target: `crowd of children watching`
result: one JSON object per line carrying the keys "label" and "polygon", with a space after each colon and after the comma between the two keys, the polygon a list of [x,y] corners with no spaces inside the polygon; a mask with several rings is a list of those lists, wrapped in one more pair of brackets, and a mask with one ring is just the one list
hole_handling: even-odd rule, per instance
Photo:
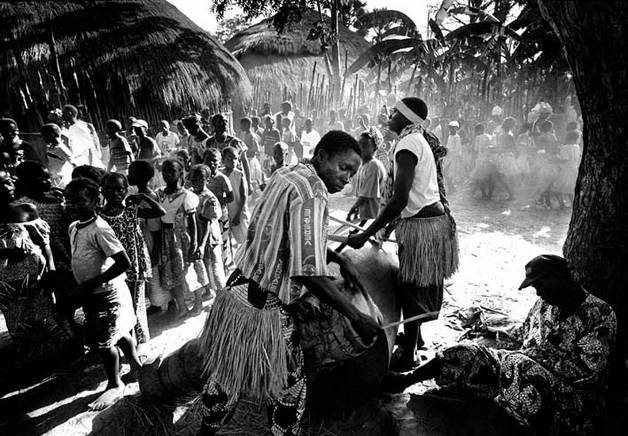
{"label": "crowd of children watching", "polygon": [[[394,139],[385,127],[387,116],[384,107],[373,126],[366,112],[353,122],[331,110],[328,121],[316,118],[298,119],[289,101],[283,103],[279,112],[273,115],[266,104],[260,114],[240,119],[238,137],[230,133],[228,118],[221,114],[212,115],[207,111],[188,116],[173,124],[175,132],[167,121],[161,121],[154,137],[149,136],[147,121],[130,117],[126,132],[117,119],[105,122],[107,141],[101,146],[93,125],[79,119],[77,109],[71,105],[53,112],[41,130],[44,151],[21,139],[16,122],[8,118],[0,121],[0,281],[13,289],[24,288],[24,275],[33,278],[53,296],[57,317],[71,343],[82,344],[83,335],[99,350],[108,378],[107,391],[92,406],[96,409],[106,407],[121,392],[118,347],[126,355],[135,373],[141,364],[136,347],[150,340],[148,313],[167,312],[178,319],[201,313],[204,303],[224,287],[235,249],[246,240],[249,223],[249,204],[264,189],[266,182],[277,169],[311,158],[321,135],[330,130],[347,130],[356,136],[361,147],[363,164],[352,183],[355,200],[347,219],[365,221],[377,217],[390,164],[389,154]],[[575,122],[569,123],[563,145],[557,139],[547,111],[542,111],[532,123],[524,123],[515,136],[516,119],[495,116],[487,123],[476,123],[472,136],[461,137],[459,121],[449,121],[447,135],[435,131],[447,143],[448,153],[443,166],[450,191],[467,182],[486,200],[502,188],[511,200],[522,182],[535,185],[537,203],[550,208],[554,197],[562,207],[565,198],[572,195],[579,164],[581,135]],[[75,311],[82,306],[85,316],[85,331],[75,321]],[[194,300],[191,309],[185,299]]]}

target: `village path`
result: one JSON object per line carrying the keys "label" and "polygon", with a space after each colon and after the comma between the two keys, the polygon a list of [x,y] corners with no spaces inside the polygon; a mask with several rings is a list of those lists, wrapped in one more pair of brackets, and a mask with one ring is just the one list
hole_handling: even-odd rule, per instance
{"label": "village path", "polygon": [[[522,320],[536,297],[532,289],[516,291],[523,278],[525,262],[542,253],[560,254],[568,226],[571,210],[540,210],[521,201],[482,202],[472,198],[467,189],[449,196],[458,227],[461,255],[460,271],[447,283],[444,307],[439,320],[426,324],[423,330],[427,348],[432,351],[456,341],[463,332],[454,328],[459,322],[458,311],[471,307],[482,307],[485,313],[507,314],[516,320]],[[91,356],[69,369],[52,371],[39,369],[26,371],[28,364],[12,354],[3,318],[0,318],[0,434],[23,435],[46,434],[67,436],[108,433],[96,431],[94,424],[97,413],[85,412],[88,403],[94,400],[106,383],[97,357]],[[494,427],[500,412],[474,403],[463,403],[457,400],[448,401],[433,393],[434,384],[412,386],[405,394],[377,399],[376,409],[385,408],[393,418],[401,435],[417,434],[439,436],[454,434],[485,434],[487,430],[499,434],[503,432]],[[169,353],[199,333],[205,314],[174,324],[164,317],[150,319],[152,339],[144,354]],[[378,431],[378,419],[368,407],[341,423],[316,423],[314,427],[308,427],[307,434],[392,434],[388,431]],[[341,193],[330,198],[330,213],[343,220],[354,199]],[[228,430],[225,434],[261,434],[263,427],[252,427],[246,430],[242,426]],[[129,393],[137,392],[137,384],[132,384],[127,387]],[[130,428],[126,428],[124,434],[141,434]]]}

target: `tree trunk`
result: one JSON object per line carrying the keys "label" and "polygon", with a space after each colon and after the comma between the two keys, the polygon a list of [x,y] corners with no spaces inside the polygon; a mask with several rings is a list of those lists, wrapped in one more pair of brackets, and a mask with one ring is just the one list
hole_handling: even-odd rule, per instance
{"label": "tree trunk", "polygon": [[562,43],[573,74],[573,79],[582,110],[584,125],[584,144],[570,225],[563,252],[573,268],[577,280],[591,292],[612,304],[618,317],[620,332],[617,345],[625,354],[628,313],[628,170],[628,86],[628,1],[561,0],[538,0],[541,12],[554,29]]}

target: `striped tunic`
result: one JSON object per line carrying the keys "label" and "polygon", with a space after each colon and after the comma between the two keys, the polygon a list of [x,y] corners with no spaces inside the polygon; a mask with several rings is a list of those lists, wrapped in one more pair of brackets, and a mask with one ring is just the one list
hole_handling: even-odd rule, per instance
{"label": "striped tunic", "polygon": [[276,295],[283,304],[288,305],[304,295],[306,290],[291,278],[302,276],[329,276],[326,261],[326,245],[328,225],[328,191],[312,166],[307,164],[299,164],[294,166],[279,169],[274,173],[253,212],[246,240],[235,255],[235,264],[246,277],[258,283],[261,288]]}

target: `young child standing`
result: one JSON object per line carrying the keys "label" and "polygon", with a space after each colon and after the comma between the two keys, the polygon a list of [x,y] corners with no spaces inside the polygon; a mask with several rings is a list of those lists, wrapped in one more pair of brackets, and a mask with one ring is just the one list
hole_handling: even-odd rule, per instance
{"label": "young child standing", "polygon": [[190,173],[190,181],[193,192],[199,197],[199,205],[197,211],[197,221],[199,240],[198,248],[194,259],[203,259],[210,281],[213,291],[221,291],[226,285],[226,278],[222,256],[222,240],[220,219],[222,216],[222,209],[220,203],[217,198],[207,187],[207,183],[211,177],[211,170],[207,165],[201,164],[197,164],[192,167]]}
{"label": "young child standing", "polygon": [[221,160],[220,152],[214,148],[209,148],[206,153],[206,160],[205,164],[210,168],[211,174],[210,178],[207,183],[208,189],[214,193],[221,205],[222,213],[220,220],[222,230],[223,252],[223,262],[226,267],[228,264],[230,247],[229,226],[229,215],[227,205],[234,200],[234,195],[232,186],[228,177],[218,170]]}
{"label": "young child standing", "polygon": [[120,122],[112,119],[107,121],[106,126],[106,130],[108,138],[109,158],[108,166],[107,167],[108,171],[115,171],[122,174],[127,174],[129,165],[133,160],[133,153],[131,147],[125,138],[121,135],[122,127]]}
{"label": "young child standing", "polygon": [[[128,196],[128,182],[124,175],[117,173],[107,173],[101,182],[102,192],[106,202],[99,214],[111,227],[123,246],[130,261],[130,267],[126,272],[126,282],[131,292],[137,323],[135,327],[135,333],[138,344],[146,343],[150,339],[145,300],[145,283],[151,276],[151,265],[147,247],[139,223],[139,218],[147,219],[162,217],[165,213],[164,209],[151,197],[143,193]],[[140,202],[145,202],[150,208],[139,208]]]}
{"label": "young child standing", "polygon": [[[162,171],[166,186],[157,191],[158,198],[166,213],[161,218],[161,225],[162,231],[159,264],[160,283],[163,288],[170,290],[178,306],[177,319],[189,314],[185,301],[185,292],[195,292],[194,312],[199,312],[202,307],[202,292],[208,281],[207,277],[194,259],[194,255],[197,250],[197,233],[196,212],[199,200],[195,194],[183,187],[184,168],[180,161],[173,159],[168,159],[163,162]],[[193,280],[192,276],[195,272],[197,280]],[[195,271],[190,271],[192,266]]]}
{"label": "young child standing", "polygon": [[247,205],[248,191],[246,180],[243,172],[237,169],[238,160],[237,151],[234,147],[226,147],[222,153],[224,166],[222,172],[228,177],[232,187],[234,200],[227,205],[230,227],[230,232],[238,245],[243,243],[246,239],[249,222],[249,214]]}
{"label": "young child standing", "polygon": [[383,192],[386,175],[386,169],[381,161],[374,157],[375,152],[377,148],[383,141],[383,137],[376,127],[372,127],[367,131],[361,134],[358,141],[361,149],[362,164],[357,174],[357,188],[356,192],[357,200],[351,208],[348,215],[348,220],[359,217],[364,222],[369,219],[373,219],[378,216],[380,199]]}
{"label": "young child standing", "polygon": [[494,188],[492,181],[492,174],[497,170],[492,157],[494,146],[491,137],[484,132],[484,125],[480,123],[475,126],[474,131],[475,134],[472,147],[476,155],[475,166],[470,177],[473,183],[473,187],[472,194],[479,188],[482,200],[490,200],[492,196]]}
{"label": "young child standing", "polygon": [[73,292],[74,297],[82,303],[85,314],[87,338],[98,347],[108,381],[105,392],[89,405],[92,410],[101,410],[110,406],[122,397],[124,386],[119,373],[119,347],[123,352],[130,364],[133,372],[137,375],[141,366],[136,349],[136,344],[131,332],[135,324],[131,295],[125,281],[125,272],[130,266],[130,261],[122,245],[109,225],[96,214],[99,197],[99,185],[92,180],[81,178],[70,181],[65,191],[68,214],[75,220],[69,227],[72,255],[72,269],[78,285]]}
{"label": "young child standing", "polygon": [[[159,312],[166,309],[168,304],[172,298],[169,292],[163,291],[159,283],[159,274],[157,268],[159,261],[159,252],[161,233],[161,218],[155,218],[145,219],[141,218],[139,223],[149,254],[152,267],[151,278],[148,284],[147,290],[151,306],[147,309],[147,313]],[[152,163],[145,161],[135,161],[130,164],[128,181],[131,186],[135,188],[137,193],[146,195],[158,202],[157,194],[151,189],[149,184],[155,175],[155,170]],[[142,201],[139,206],[142,208],[150,208],[147,202]]]}
{"label": "young child standing", "polygon": [[55,124],[44,124],[41,129],[41,135],[47,146],[48,165],[48,169],[50,173],[53,186],[63,189],[71,179],[72,171],[74,167],[72,163],[72,153],[69,147],[64,144],[61,139],[61,129]]}

